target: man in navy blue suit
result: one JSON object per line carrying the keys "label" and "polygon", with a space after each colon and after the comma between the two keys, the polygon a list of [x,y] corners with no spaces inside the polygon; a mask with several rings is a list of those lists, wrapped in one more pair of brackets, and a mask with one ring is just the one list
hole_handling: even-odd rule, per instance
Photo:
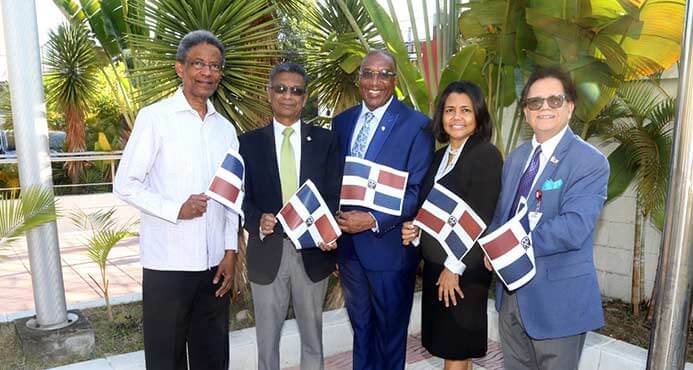
{"label": "man in navy blue suit", "polygon": [[372,51],[364,58],[360,71],[359,85],[363,103],[347,110],[334,118],[333,127],[339,139],[343,155],[363,158],[385,166],[408,172],[408,178],[401,216],[395,216],[360,207],[343,207],[337,220],[344,234],[339,241],[337,250],[340,279],[344,293],[346,306],[354,333],[353,356],[353,369],[403,369],[405,364],[407,330],[413,298],[415,271],[419,258],[417,249],[403,247],[398,226],[405,220],[413,219],[417,210],[420,185],[432,159],[433,139],[428,127],[429,118],[398,101],[393,95],[397,81],[395,60],[387,51]]}
{"label": "man in navy blue suit", "polygon": [[603,326],[604,320],[593,257],[593,239],[597,220],[605,202],[609,170],[608,161],[599,151],[573,133],[568,124],[575,107],[576,91],[568,75],[556,68],[545,68],[534,72],[529,78],[520,101],[523,106],[526,120],[534,132],[533,139],[517,148],[508,156],[503,169],[501,194],[490,231],[502,225],[518,211],[520,197],[527,199],[532,243],[535,258],[536,274],[527,284],[510,293],[499,282],[496,289],[496,307],[499,312],[499,330],[506,370],[525,369],[577,369],[587,331]]}

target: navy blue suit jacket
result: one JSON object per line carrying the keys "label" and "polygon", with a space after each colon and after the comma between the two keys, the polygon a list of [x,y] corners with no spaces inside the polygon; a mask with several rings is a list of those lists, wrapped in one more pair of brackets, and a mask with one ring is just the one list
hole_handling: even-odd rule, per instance
{"label": "navy blue suit jacket", "polygon": [[[278,221],[273,233],[259,240],[259,220],[263,213],[277,214],[283,205],[273,125],[270,125],[244,134],[239,137],[240,153],[244,159],[246,167],[245,188],[245,196],[243,206],[245,217],[245,228],[249,235],[247,253],[247,268],[250,281],[260,284],[270,284],[275,278],[281,261],[282,251],[282,239],[283,229]],[[340,154],[338,141],[334,133],[326,129],[301,123],[301,149],[299,185],[310,179],[323,197],[328,207],[335,213],[338,207],[342,173],[343,159]],[[305,269],[312,281],[320,281],[334,271],[336,261],[334,252],[324,252],[317,248],[301,249]]]}
{"label": "navy blue suit jacket", "polygon": [[[343,207],[342,210],[358,209],[371,212],[377,221],[379,232],[368,230],[355,234],[343,234],[338,243],[338,261],[348,258],[355,253],[366,269],[376,271],[393,271],[413,267],[418,261],[418,252],[416,248],[403,248],[399,226],[404,221],[413,219],[418,209],[418,201],[422,183],[432,159],[434,150],[434,142],[429,129],[429,118],[421,113],[414,110],[394,98],[383,116],[369,145],[365,159],[409,173],[401,216],[395,216],[376,211],[355,207]],[[342,156],[350,155],[352,136],[357,134],[354,129],[363,105],[358,105],[341,113],[333,119],[333,129],[340,140]]]}
{"label": "navy blue suit jacket", "polygon": [[[542,212],[542,216],[531,234],[536,264],[536,275],[530,282],[515,291],[524,327],[529,336],[535,339],[557,338],[574,335],[604,326],[603,312],[593,257],[593,241],[596,223],[602,210],[606,195],[609,172],[608,160],[598,150],[578,137],[568,128],[532,189],[528,201],[528,210]],[[521,175],[532,150],[531,142],[526,142],[508,156],[503,169],[501,194],[489,233],[507,221]],[[500,311],[503,285],[499,282],[496,288],[496,308]],[[540,204],[533,194],[543,187]]]}

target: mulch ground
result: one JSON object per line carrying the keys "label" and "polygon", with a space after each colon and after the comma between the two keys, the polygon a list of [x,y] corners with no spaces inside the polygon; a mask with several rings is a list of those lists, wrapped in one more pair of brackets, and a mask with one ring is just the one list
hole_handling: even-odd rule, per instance
{"label": "mulch ground", "polygon": [[[633,316],[631,305],[619,300],[605,300],[603,303],[606,325],[605,327],[597,331],[598,333],[631,343],[638,346],[647,349],[650,341],[650,331],[652,327],[652,322],[646,320],[647,310],[647,304],[642,305],[638,316]],[[688,362],[693,362],[693,328],[689,325],[686,360]]]}

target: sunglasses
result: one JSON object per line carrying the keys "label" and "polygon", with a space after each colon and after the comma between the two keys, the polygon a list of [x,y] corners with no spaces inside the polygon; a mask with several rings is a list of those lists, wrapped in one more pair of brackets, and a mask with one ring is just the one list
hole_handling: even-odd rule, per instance
{"label": "sunglasses", "polygon": [[396,76],[397,74],[394,72],[386,70],[377,71],[366,69],[365,70],[361,70],[359,73],[361,78],[367,80],[372,80],[376,78],[378,78],[382,80],[385,80]]}
{"label": "sunglasses", "polygon": [[296,96],[302,96],[306,93],[306,89],[302,87],[295,87],[297,86],[289,87],[288,86],[281,84],[277,85],[274,85],[270,87],[272,91],[276,94],[282,94],[288,91],[289,91],[291,95]]}
{"label": "sunglasses", "polygon": [[545,100],[550,108],[554,109],[562,107],[566,99],[566,95],[552,95],[545,98],[543,97],[530,97],[525,100],[525,107],[532,111],[536,111],[542,109]]}

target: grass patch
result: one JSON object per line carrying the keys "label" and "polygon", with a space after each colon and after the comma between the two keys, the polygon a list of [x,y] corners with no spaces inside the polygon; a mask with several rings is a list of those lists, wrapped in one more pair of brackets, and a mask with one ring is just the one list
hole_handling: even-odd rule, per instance
{"label": "grass patch", "polygon": [[[93,354],[86,358],[74,358],[59,362],[44,362],[24,357],[15,331],[14,323],[0,323],[0,370],[26,369],[30,370],[47,368],[120,354],[143,350],[142,311],[141,301],[113,306],[114,320],[108,321],[106,307],[99,307],[82,310],[83,314],[88,318],[94,330],[95,336],[95,349]],[[244,318],[238,319],[238,313],[246,308],[242,305],[236,303],[231,305],[229,322],[230,330],[238,330],[254,326],[254,320],[251,314],[241,314]]]}

